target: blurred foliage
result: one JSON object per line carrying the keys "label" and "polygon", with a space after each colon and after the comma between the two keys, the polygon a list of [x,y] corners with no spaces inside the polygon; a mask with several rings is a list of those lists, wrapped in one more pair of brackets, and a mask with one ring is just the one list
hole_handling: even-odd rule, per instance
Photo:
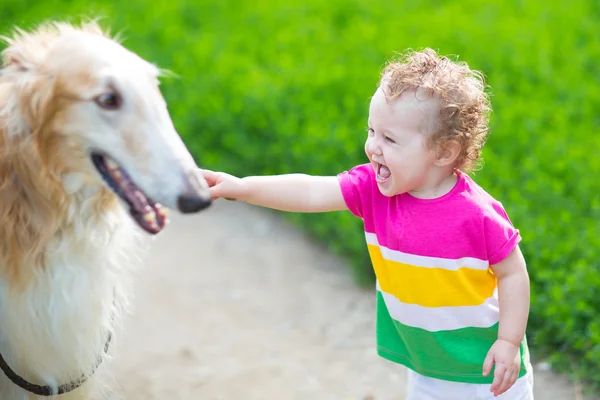
{"label": "blurred foliage", "polygon": [[[366,0],[309,0],[293,5],[273,0],[126,1],[119,4],[85,0],[5,0],[0,10],[0,33],[8,33],[13,26],[29,28],[46,19],[61,19],[79,23],[81,17],[102,17],[101,24],[121,33],[127,47],[179,76],[163,80],[163,88],[176,126],[201,166],[240,175],[298,172],[323,175],[336,174],[366,160],[363,151],[368,105],[383,65],[400,50],[429,46],[446,55],[455,55],[485,73],[493,92],[492,134],[484,151],[485,167],[473,177],[503,204],[523,236],[522,248],[528,263],[532,285],[532,305],[528,335],[537,355],[549,353],[557,369],[575,369],[575,375],[600,385],[600,300],[595,296],[600,287],[598,252],[600,248],[600,158],[595,155],[600,149],[600,3],[595,0],[489,0],[484,3],[474,0],[385,0],[374,2]],[[332,251],[348,259],[358,283],[371,284],[373,279],[360,221],[346,212],[323,215],[286,215]]]}

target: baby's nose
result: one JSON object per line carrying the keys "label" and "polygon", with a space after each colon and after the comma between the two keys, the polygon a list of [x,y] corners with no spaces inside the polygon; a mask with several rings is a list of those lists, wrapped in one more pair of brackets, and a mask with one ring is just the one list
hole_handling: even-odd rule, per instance
{"label": "baby's nose", "polygon": [[381,155],[381,149],[376,140],[372,139],[370,139],[367,144],[369,152],[376,155]]}

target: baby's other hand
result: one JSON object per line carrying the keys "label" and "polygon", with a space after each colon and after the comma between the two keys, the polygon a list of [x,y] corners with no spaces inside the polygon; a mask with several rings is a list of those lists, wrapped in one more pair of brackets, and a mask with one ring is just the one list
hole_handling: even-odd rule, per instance
{"label": "baby's other hand", "polygon": [[483,365],[483,375],[487,377],[495,363],[494,379],[489,390],[494,393],[494,396],[498,396],[508,390],[516,381],[518,377],[520,369],[520,350],[518,346],[506,340],[498,339],[492,346],[489,351]]}
{"label": "baby's other hand", "polygon": [[228,200],[239,200],[243,195],[245,188],[241,179],[232,175],[221,172],[216,172],[204,169],[200,169],[200,171],[207,183],[213,200],[220,198],[224,198]]}

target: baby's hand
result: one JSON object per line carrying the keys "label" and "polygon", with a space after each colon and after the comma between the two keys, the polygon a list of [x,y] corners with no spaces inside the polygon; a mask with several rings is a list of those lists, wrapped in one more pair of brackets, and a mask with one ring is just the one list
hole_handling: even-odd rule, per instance
{"label": "baby's hand", "polygon": [[199,170],[208,184],[213,201],[219,198],[224,198],[228,200],[238,200],[243,196],[245,187],[241,179],[231,175],[221,172],[216,172],[208,170]]}
{"label": "baby's hand", "polygon": [[483,365],[483,375],[487,377],[495,363],[494,379],[491,386],[490,391],[494,393],[494,396],[498,396],[506,391],[514,384],[518,377],[520,369],[520,347],[508,341],[498,339],[489,350]]}

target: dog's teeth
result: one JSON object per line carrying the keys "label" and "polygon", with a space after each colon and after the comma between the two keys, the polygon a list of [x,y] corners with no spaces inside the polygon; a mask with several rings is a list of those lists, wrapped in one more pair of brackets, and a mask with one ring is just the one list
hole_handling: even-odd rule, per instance
{"label": "dog's teeth", "polygon": [[167,218],[169,214],[169,210],[168,209],[163,207],[159,204],[158,203],[155,205],[157,212],[157,214],[160,216],[164,218]]}
{"label": "dog's teeth", "polygon": [[119,169],[119,165],[115,162],[112,160],[107,158],[105,161],[106,166],[110,169],[113,170],[117,170]]}
{"label": "dog's teeth", "polygon": [[153,212],[146,212],[143,217],[145,221],[151,224],[156,224],[156,221],[155,216]]}
{"label": "dog's teeth", "polygon": [[160,228],[156,219],[155,213],[151,211],[152,212],[146,212],[143,217],[145,221],[151,229],[158,231]]}

